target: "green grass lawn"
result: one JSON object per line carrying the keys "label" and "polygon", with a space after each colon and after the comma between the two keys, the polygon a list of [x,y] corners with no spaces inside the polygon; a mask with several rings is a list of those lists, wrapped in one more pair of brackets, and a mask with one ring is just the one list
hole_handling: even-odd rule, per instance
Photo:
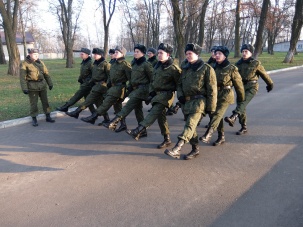
{"label": "green grass lawn", "polygon": [[[62,105],[76,92],[79,87],[79,83],[77,81],[79,74],[81,59],[75,59],[75,68],[70,69],[65,68],[65,60],[61,59],[56,59],[54,60],[44,60],[52,78],[54,85],[54,90],[48,91],[48,95],[51,108],[53,111],[57,107]],[[7,65],[0,65],[0,121],[24,117],[29,115],[29,101],[28,96],[23,94],[20,87],[19,77],[15,77],[6,75],[7,71]],[[296,66],[303,65],[303,54],[296,55],[295,58],[294,63],[290,64],[286,64],[282,63],[286,54],[287,53],[277,53],[274,55],[269,55],[264,53],[258,57],[267,71]],[[202,53],[202,57],[205,62],[209,59],[209,54]],[[38,104],[40,114],[43,113],[40,100]],[[229,59],[233,64],[239,59],[234,59],[231,57]],[[133,58],[130,56],[126,58],[130,62]],[[233,52],[229,55],[233,57]]]}

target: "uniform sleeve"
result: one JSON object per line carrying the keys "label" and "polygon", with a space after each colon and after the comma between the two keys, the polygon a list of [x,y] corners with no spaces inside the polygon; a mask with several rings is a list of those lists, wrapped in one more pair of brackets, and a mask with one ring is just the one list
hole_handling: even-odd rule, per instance
{"label": "uniform sleeve", "polygon": [[182,97],[180,96],[184,96],[184,94],[182,84],[182,77],[183,73],[181,73],[179,80],[177,84],[177,98]]}
{"label": "uniform sleeve", "polygon": [[110,73],[111,64],[110,63],[106,63],[105,66],[105,77],[106,75],[105,81],[107,81],[109,77]]}
{"label": "uniform sleeve", "polygon": [[131,71],[132,69],[130,64],[129,63],[125,61],[124,63],[125,67],[124,69],[125,73],[126,76],[128,81],[130,81],[131,77]]}
{"label": "uniform sleeve", "polygon": [[176,87],[175,89],[177,90],[177,85],[178,87],[179,82],[181,79],[181,72],[182,72],[180,68],[178,66],[174,65],[175,67],[174,80]]}
{"label": "uniform sleeve", "polygon": [[241,76],[238,71],[237,67],[233,67],[232,74],[232,79],[233,85],[235,88],[235,89],[237,96],[237,101],[240,102],[245,100],[245,93],[243,84]]}
{"label": "uniform sleeve", "polygon": [[206,89],[206,111],[210,112],[214,112],[216,110],[217,100],[217,83],[216,74],[213,68],[209,66],[207,70],[207,76],[205,77]]}
{"label": "uniform sleeve", "polygon": [[49,72],[47,68],[43,62],[42,61],[43,67],[43,72],[44,78],[46,81],[48,85],[49,86],[53,86],[53,84],[51,78],[49,74]]}
{"label": "uniform sleeve", "polygon": [[273,81],[272,80],[264,68],[261,64],[260,62],[257,68],[256,74],[262,78],[267,85],[269,85],[273,84]]}
{"label": "uniform sleeve", "polygon": [[24,90],[28,90],[27,81],[26,82],[27,69],[25,64],[23,63],[21,63],[20,68],[20,81],[21,89]]}
{"label": "uniform sleeve", "polygon": [[151,82],[153,74],[153,68],[151,64],[149,63],[144,65],[147,65],[145,67],[145,71],[147,76],[149,80],[149,84]]}

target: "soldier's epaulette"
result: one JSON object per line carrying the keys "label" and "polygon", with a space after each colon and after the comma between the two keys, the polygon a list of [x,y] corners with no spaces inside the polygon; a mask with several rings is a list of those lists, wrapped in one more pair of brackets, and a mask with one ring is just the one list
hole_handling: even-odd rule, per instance
{"label": "soldier's epaulette", "polygon": [[238,67],[232,64],[230,64],[230,70],[234,72],[234,71],[238,71]]}
{"label": "soldier's epaulette", "polygon": [[260,61],[258,60],[254,59],[250,62],[256,66],[259,66],[260,65]]}
{"label": "soldier's epaulette", "polygon": [[181,71],[181,68],[177,65],[173,64],[168,67],[166,68],[173,67],[175,67],[173,68],[179,71]]}

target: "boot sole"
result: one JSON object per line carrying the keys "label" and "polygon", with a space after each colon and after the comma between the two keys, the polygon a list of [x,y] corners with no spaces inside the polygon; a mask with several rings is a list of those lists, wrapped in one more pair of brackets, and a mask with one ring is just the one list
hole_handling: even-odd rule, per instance
{"label": "boot sole", "polygon": [[165,150],[164,153],[165,154],[171,157],[176,159],[180,159],[180,155],[176,156],[177,155],[173,155],[168,151],[170,150]]}
{"label": "boot sole", "polygon": [[157,148],[160,149],[171,146],[171,143],[167,144],[164,144],[166,145],[160,146],[158,144]]}
{"label": "boot sole", "polygon": [[200,155],[198,154],[196,154],[196,155],[188,157],[189,156],[184,156],[184,160],[190,160],[195,158]]}
{"label": "boot sole", "polygon": [[94,122],[89,122],[82,119],[79,119],[82,121],[86,123],[89,123],[94,125],[96,123]]}
{"label": "boot sole", "polygon": [[76,119],[78,119],[79,116],[73,116],[68,114],[68,112],[65,112],[67,116],[68,115],[70,117],[72,117]]}
{"label": "boot sole", "polygon": [[213,143],[213,146],[219,146],[225,143],[225,141],[218,143]]}
{"label": "boot sole", "polygon": [[224,121],[228,123],[230,125],[228,126],[234,127],[234,125],[228,118],[224,118]]}
{"label": "boot sole", "polygon": [[140,139],[138,137],[134,137],[132,134],[129,134],[131,133],[127,131],[129,130],[126,130],[124,131],[134,139],[137,141]]}
{"label": "boot sole", "polygon": [[247,131],[245,132],[241,132],[243,133],[237,132],[236,131],[236,135],[243,135],[247,133]]}

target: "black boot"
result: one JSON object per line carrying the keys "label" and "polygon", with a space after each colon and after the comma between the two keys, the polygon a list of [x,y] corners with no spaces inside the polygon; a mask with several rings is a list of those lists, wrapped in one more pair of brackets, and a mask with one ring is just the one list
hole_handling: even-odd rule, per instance
{"label": "black boot", "polygon": [[199,149],[198,145],[192,145],[192,149],[191,152],[184,156],[184,160],[190,160],[197,157],[199,154]]}
{"label": "black boot", "polygon": [[181,106],[181,103],[177,102],[175,106],[173,107],[172,108],[172,112],[175,114],[177,114],[178,111]]}
{"label": "black boot", "polygon": [[108,113],[107,113],[103,115],[104,119],[102,122],[102,124],[105,123],[109,123],[110,121],[110,119]]}
{"label": "black boot", "polygon": [[164,136],[164,141],[156,147],[158,148],[159,149],[170,146],[171,144],[171,140],[169,134],[165,135]]}
{"label": "black boot", "polygon": [[37,126],[38,126],[37,118],[36,117],[32,117],[32,126],[36,127]]}
{"label": "black boot", "polygon": [[114,131],[118,133],[127,129],[127,127],[126,123],[125,118],[122,118],[120,121],[120,127]]}
{"label": "black boot", "polygon": [[64,112],[67,112],[69,107],[71,106],[67,104],[69,103],[66,102],[63,106],[59,107],[56,108],[56,110]]}
{"label": "black boot", "polygon": [[55,121],[55,120],[51,118],[50,113],[46,114],[46,122],[54,123]]}
{"label": "black boot", "polygon": [[145,130],[147,129],[143,126],[141,125],[138,126],[138,127],[132,130],[126,130],[126,133],[132,136],[135,140],[139,140],[140,136],[141,133]]}
{"label": "black boot", "polygon": [[226,122],[232,127],[233,127],[236,120],[238,116],[238,115],[239,114],[234,112],[230,117],[225,117],[224,120]]}
{"label": "black boot", "polygon": [[94,124],[97,118],[98,118],[98,115],[95,111],[91,116],[84,118],[82,116],[81,120],[87,123],[89,123]]}
{"label": "black boot", "polygon": [[211,138],[214,131],[214,129],[209,127],[203,136],[198,139],[205,143],[209,143]]}
{"label": "black boot", "polygon": [[166,149],[164,152],[165,154],[174,158],[180,159],[180,151],[182,147],[185,143],[185,141],[181,139],[180,139],[175,146],[171,149]]}
{"label": "black boot", "polygon": [[121,120],[121,117],[117,116],[116,116],[108,123],[103,123],[102,125],[107,128],[114,131],[116,128],[118,124]]}
{"label": "black boot", "polygon": [[242,124],[242,126],[240,130],[235,134],[240,135],[242,135],[247,133],[248,132],[247,127],[247,125],[246,124]]}
{"label": "black boot", "polygon": [[218,132],[218,138],[213,144],[213,146],[218,146],[224,143],[225,141],[225,139],[224,132]]}
{"label": "black boot", "polygon": [[77,109],[71,112],[66,112],[67,115],[71,117],[73,117],[77,119],[78,119],[79,115],[82,111],[81,107],[78,107]]}
{"label": "black boot", "polygon": [[140,134],[139,138],[146,137],[147,137],[147,132],[146,127]]}
{"label": "black boot", "polygon": [[167,116],[170,116],[174,114],[173,110],[172,109],[173,107],[170,108],[169,107],[166,113]]}

